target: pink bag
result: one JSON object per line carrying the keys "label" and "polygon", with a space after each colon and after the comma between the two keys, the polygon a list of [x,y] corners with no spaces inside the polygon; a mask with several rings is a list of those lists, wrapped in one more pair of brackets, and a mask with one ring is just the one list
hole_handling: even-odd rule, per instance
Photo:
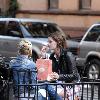
{"label": "pink bag", "polygon": [[36,64],[36,65],[38,72],[37,76],[38,80],[46,80],[49,73],[50,75],[52,72],[52,60],[48,59],[37,59]]}

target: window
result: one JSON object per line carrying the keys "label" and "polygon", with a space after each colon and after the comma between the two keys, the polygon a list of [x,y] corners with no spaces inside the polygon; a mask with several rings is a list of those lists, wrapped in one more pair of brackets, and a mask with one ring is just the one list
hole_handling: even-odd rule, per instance
{"label": "window", "polygon": [[32,22],[28,23],[28,22],[25,23],[26,22],[22,23],[23,26],[24,24],[24,26],[30,34],[34,37],[48,37],[49,34],[57,31],[60,31],[56,25],[55,24],[43,23],[36,23]]}
{"label": "window", "polygon": [[100,36],[100,25],[96,26],[94,26],[90,31],[87,36],[86,35],[85,41],[97,41],[99,36]]}
{"label": "window", "polygon": [[48,5],[49,7],[47,8],[52,9],[58,9],[58,0],[48,0]]}
{"label": "window", "polygon": [[80,0],[80,9],[90,9],[91,7],[91,0]]}
{"label": "window", "polygon": [[23,37],[22,34],[20,27],[18,23],[13,21],[10,21],[8,26],[7,35],[8,36],[18,37],[22,38]]}
{"label": "window", "polygon": [[3,21],[0,21],[0,35],[4,35],[5,33],[5,23],[7,22]]}

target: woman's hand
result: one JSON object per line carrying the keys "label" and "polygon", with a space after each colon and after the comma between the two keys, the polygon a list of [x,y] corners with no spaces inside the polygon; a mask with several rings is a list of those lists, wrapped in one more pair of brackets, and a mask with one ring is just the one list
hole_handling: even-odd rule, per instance
{"label": "woman's hand", "polygon": [[48,81],[54,81],[58,79],[59,77],[59,76],[56,72],[52,72],[54,73],[49,74],[47,78]]}
{"label": "woman's hand", "polygon": [[41,52],[41,58],[46,58],[46,51],[47,53],[49,49],[48,45],[46,45],[42,47]]}
{"label": "woman's hand", "polygon": [[55,80],[59,79],[59,75],[55,72],[53,73],[53,77]]}

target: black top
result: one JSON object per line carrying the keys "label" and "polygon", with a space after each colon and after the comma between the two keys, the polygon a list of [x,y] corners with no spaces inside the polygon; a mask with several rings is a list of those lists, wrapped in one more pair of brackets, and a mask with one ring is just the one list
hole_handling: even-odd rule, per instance
{"label": "black top", "polygon": [[59,59],[56,59],[54,55],[56,54],[52,53],[50,56],[51,61],[52,59],[52,68],[53,72],[57,72],[58,73],[60,77],[59,76],[59,80],[67,82],[76,82],[80,80],[80,75],[79,77],[78,71],[76,67],[75,61],[75,57],[73,56],[71,52],[70,53],[68,49],[64,50],[62,48],[61,53]]}

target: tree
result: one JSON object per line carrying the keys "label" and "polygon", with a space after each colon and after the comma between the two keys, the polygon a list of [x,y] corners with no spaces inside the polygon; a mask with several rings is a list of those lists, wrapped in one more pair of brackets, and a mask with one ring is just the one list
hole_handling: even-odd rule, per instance
{"label": "tree", "polygon": [[16,11],[18,10],[19,6],[17,0],[10,0],[9,8],[8,12],[8,16],[15,17]]}

